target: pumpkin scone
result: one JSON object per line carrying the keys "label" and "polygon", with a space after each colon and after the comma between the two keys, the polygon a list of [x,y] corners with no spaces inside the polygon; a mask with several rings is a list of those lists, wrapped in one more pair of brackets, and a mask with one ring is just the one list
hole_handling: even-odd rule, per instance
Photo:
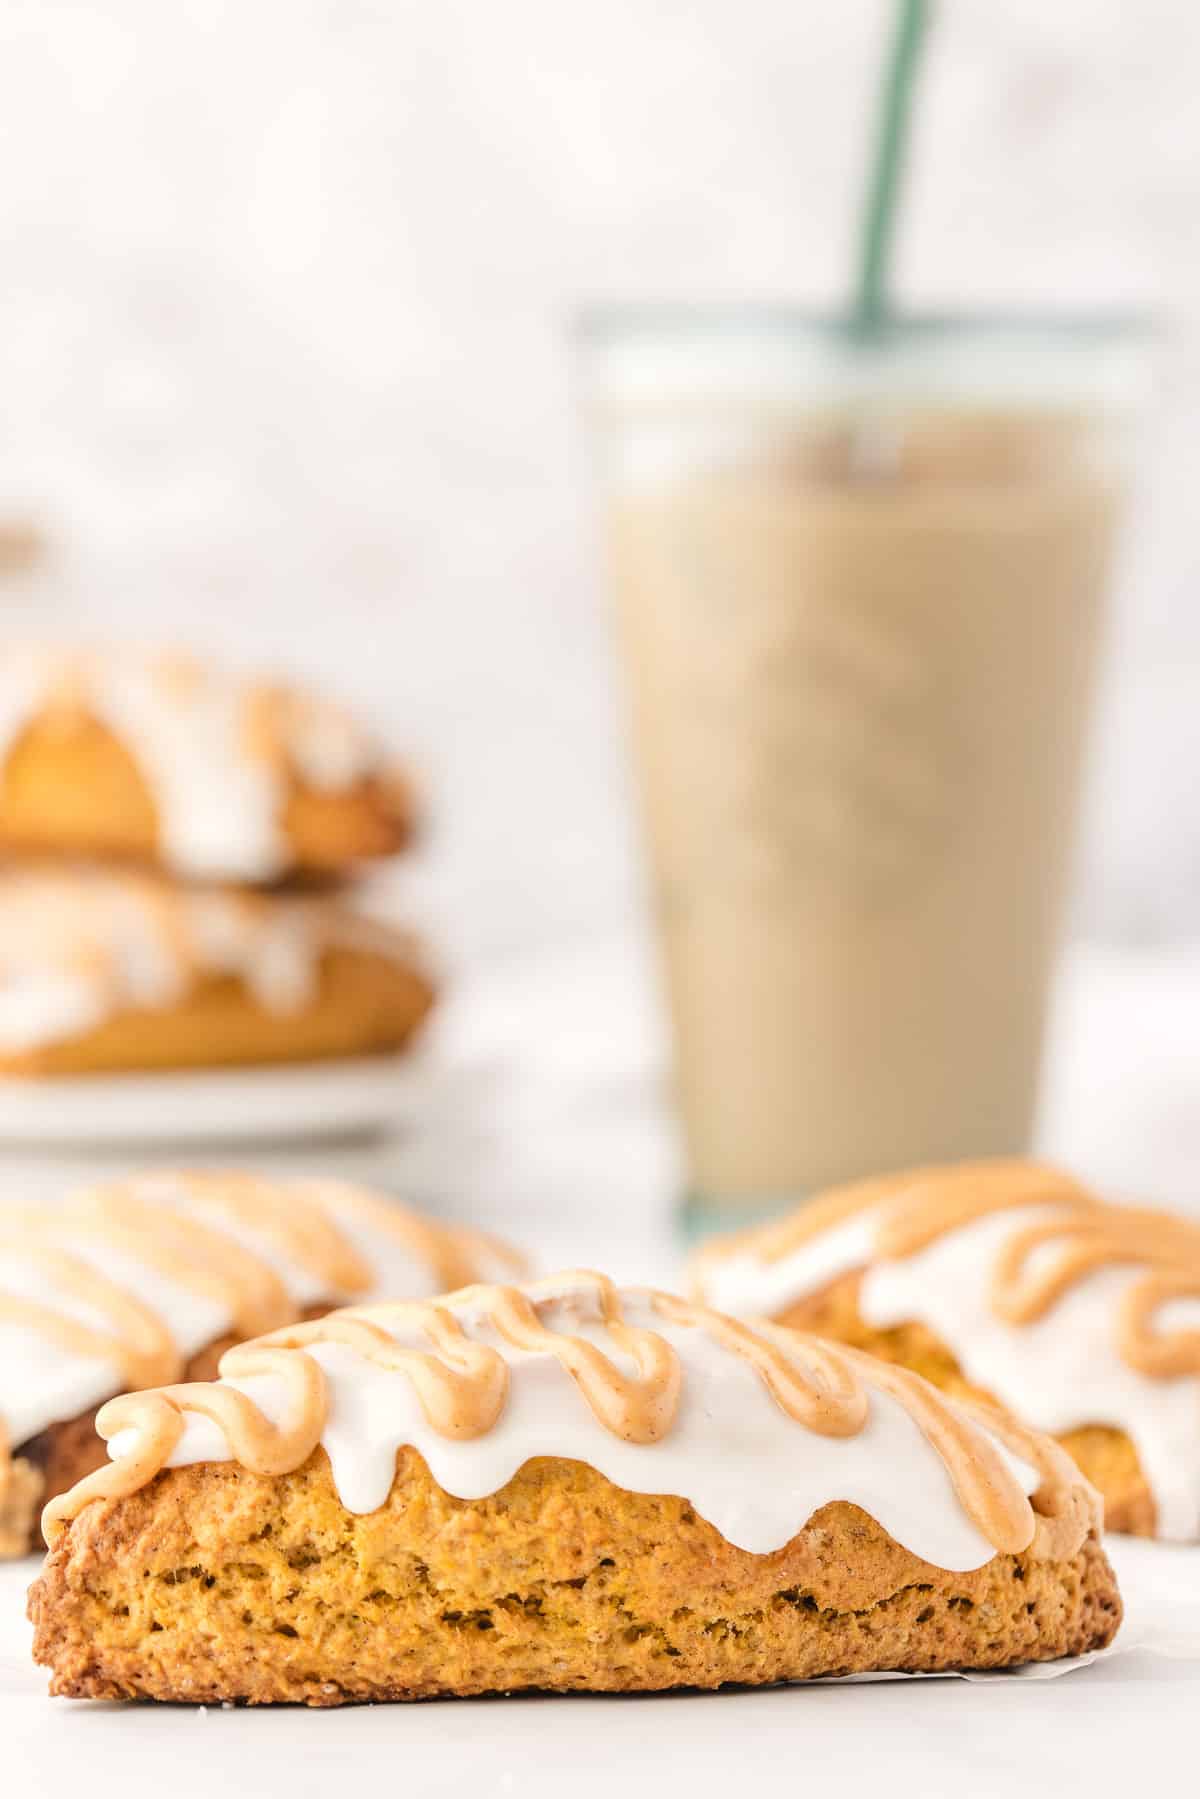
{"label": "pumpkin scone", "polygon": [[949,1392],[999,1402],[1064,1445],[1104,1498],[1108,1529],[1181,1541],[1200,1541],[1200,1225],[1172,1214],[1104,1203],[1063,1172],[1022,1160],[910,1170],[827,1192],[778,1223],[708,1243],[693,1260],[690,1283],[697,1297],[742,1316],[764,1316],[846,1342],[916,1370]]}
{"label": "pumpkin scone", "polygon": [[0,871],[0,1075],[104,1073],[304,1061],[388,1051],[402,1047],[422,1024],[434,999],[422,949],[410,934],[356,913],[347,903],[326,895],[175,886],[154,876],[95,868],[33,869]]}
{"label": "pumpkin scone", "polygon": [[427,1296],[464,1281],[513,1277],[526,1267],[516,1250],[481,1234],[433,1221],[373,1192],[331,1179],[269,1179],[236,1172],[161,1170],[83,1192],[62,1206],[33,1213],[0,1210],[0,1556],[22,1555],[34,1545],[40,1508],[106,1459],[93,1425],[97,1406],[129,1388],[214,1375],[223,1349],[265,1330],[322,1314],[352,1299]]}
{"label": "pumpkin scone", "polygon": [[474,1286],[424,1304],[355,1307],[227,1351],[218,1383],[167,1387],[110,1402],[97,1418],[113,1461],[46,1509],[50,1556],[29,1597],[36,1652],[61,1696],[315,1705],[516,1691],[637,1691],[793,1680],[860,1670],[985,1668],[1072,1655],[1107,1645],[1121,1620],[1120,1599],[1098,1535],[1099,1499],[1062,1450],[996,1414],[959,1405],[908,1372],[771,1325],[752,1330],[673,1296],[577,1272],[522,1286]]}
{"label": "pumpkin scone", "polygon": [[298,873],[323,874],[399,850],[412,832],[415,796],[406,776],[389,763],[367,731],[341,709],[296,687],[249,680],[182,655],[17,646],[0,654],[0,851],[153,860],[176,876],[216,881],[273,882]]}

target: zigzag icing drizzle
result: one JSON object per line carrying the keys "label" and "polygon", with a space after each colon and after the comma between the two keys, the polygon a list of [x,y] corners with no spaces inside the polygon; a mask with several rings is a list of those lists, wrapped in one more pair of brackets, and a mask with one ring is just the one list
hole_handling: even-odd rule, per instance
{"label": "zigzag icing drizzle", "polygon": [[582,1271],[523,1286],[472,1286],[430,1303],[357,1307],[268,1335],[225,1354],[219,1382],[167,1387],[111,1401],[97,1418],[114,1460],[47,1507],[43,1527],[51,1544],[92,1501],[128,1496],[169,1466],[233,1459],[255,1474],[275,1477],[298,1468],[323,1444],[343,1503],[356,1512],[376,1510],[388,1496],[400,1447],[414,1447],[446,1490],[467,1498],[495,1492],[536,1455],[582,1460],[630,1490],[680,1494],[735,1544],[760,1554],[783,1546],[821,1505],[843,1498],[861,1505],[915,1553],[946,1568],[975,1568],[999,1551],[1067,1559],[1096,1525],[1096,1496],[1057,1447],[989,1413],[973,1415],[909,1373],[843,1348],[769,1326],[753,1329],[676,1297],[644,1288],[619,1291],[602,1275]]}
{"label": "zigzag icing drizzle", "polygon": [[9,1476],[12,1450],[53,1423],[86,1410],[118,1390],[176,1381],[190,1356],[225,1335],[251,1336],[295,1321],[306,1306],[386,1292],[432,1294],[482,1274],[522,1272],[520,1257],[484,1235],[438,1224],[367,1191],[333,1180],[272,1181],[240,1173],[161,1171],[84,1192],[61,1208],[35,1213],[0,1212],[0,1497]]}
{"label": "zigzag icing drizzle", "polygon": [[373,741],[341,709],[295,689],[247,681],[181,656],[72,652],[37,645],[13,648],[0,658],[0,766],[27,727],[46,714],[89,718],[113,732],[135,758],[158,811],[161,854],[176,872],[202,878],[264,880],[283,872],[289,856],[282,830],[283,809],[294,774],[313,787],[336,791],[382,771],[381,757]]}
{"label": "zigzag icing drizzle", "polygon": [[922,1323],[950,1348],[966,1375],[1044,1430],[1060,1433],[1096,1423],[1123,1429],[1133,1440],[1156,1499],[1159,1534],[1192,1540],[1200,1530],[1200,1227],[1170,1214],[1104,1204],[1064,1174],[1029,1163],[992,1163],[888,1177],[826,1194],[781,1223],[708,1246],[692,1265],[696,1291],[735,1312],[781,1314],[840,1275],[862,1270],[858,1307],[869,1326]]}

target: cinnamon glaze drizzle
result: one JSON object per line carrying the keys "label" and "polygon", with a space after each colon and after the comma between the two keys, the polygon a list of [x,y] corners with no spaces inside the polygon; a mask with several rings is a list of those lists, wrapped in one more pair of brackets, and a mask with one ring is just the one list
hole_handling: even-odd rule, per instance
{"label": "cinnamon glaze drizzle", "polygon": [[694,1265],[702,1288],[706,1269],[732,1255],[749,1251],[762,1263],[776,1263],[836,1225],[872,1213],[873,1252],[882,1259],[902,1259],[926,1249],[932,1242],[989,1214],[1044,1205],[1056,1209],[1056,1215],[1017,1227],[1003,1245],[993,1266],[988,1300],[995,1316],[1016,1328],[1040,1320],[1074,1285],[1099,1269],[1119,1265],[1145,1266],[1146,1273],[1130,1283],[1114,1319],[1115,1342],[1126,1365],[1153,1379],[1200,1374],[1200,1330],[1163,1334],[1154,1326],[1155,1313],[1173,1299],[1200,1298],[1200,1226],[1168,1213],[1106,1204],[1065,1174],[1033,1163],[997,1161],[878,1178],[824,1193],[779,1224],[719,1240],[703,1249]]}
{"label": "cinnamon glaze drizzle", "polygon": [[[308,1351],[320,1344],[344,1344],[366,1361],[409,1380],[430,1429],[445,1437],[480,1437],[498,1424],[524,1355],[553,1357],[575,1385],[599,1426],[624,1442],[653,1446],[671,1433],[682,1397],[683,1377],[677,1348],[656,1330],[628,1322],[620,1291],[603,1275],[582,1271],[523,1286],[475,1285],[433,1302],[351,1308],[227,1352],[220,1365],[223,1378],[272,1372],[286,1383],[285,1423],[277,1426],[236,1389],[205,1382],[122,1396],[101,1409],[96,1426],[106,1440],[128,1431],[132,1440],[116,1459],[46,1506],[42,1528],[51,1547],[89,1503],[125,1497],[149,1483],[169,1462],[191,1412],[218,1423],[235,1461],[257,1474],[280,1475],[299,1467],[322,1441],[329,1405],[321,1366]],[[995,1551],[1058,1559],[1072,1556],[1098,1519],[1098,1498],[1058,1447],[987,1410],[954,1403],[903,1368],[879,1364],[858,1352],[770,1326],[753,1329],[671,1295],[638,1288],[634,1295],[665,1321],[700,1333],[753,1368],[790,1424],[833,1438],[855,1435],[868,1421],[872,1389],[889,1394],[908,1413],[942,1461],[964,1511]],[[1032,1504],[997,1446],[997,1438],[1042,1476]],[[583,1306],[606,1333],[613,1354],[566,1327]],[[632,1374],[616,1364],[614,1354],[632,1363]]]}
{"label": "cinnamon glaze drizzle", "polygon": [[[224,1308],[234,1334],[253,1337],[294,1323],[300,1307],[274,1266],[222,1227],[222,1220],[247,1228],[311,1276],[332,1303],[343,1295],[369,1294],[380,1278],[338,1223],[356,1221],[428,1268],[434,1290],[461,1285],[492,1265],[524,1273],[523,1260],[505,1245],[480,1233],[434,1223],[400,1205],[346,1183],[306,1179],[279,1183],[237,1172],[173,1171],[136,1177],[84,1192],[58,1210],[0,1212],[0,1255],[7,1251],[29,1266],[65,1302],[75,1299],[104,1322],[84,1323],[71,1306],[0,1289],[0,1321],[34,1332],[67,1354],[108,1363],[129,1388],[161,1387],[172,1394],[184,1362],[168,1320],[85,1259],[89,1242],[113,1250]],[[0,1387],[0,1497],[9,1481],[13,1449],[3,1422]],[[171,1201],[186,1200],[191,1210],[176,1210]]]}

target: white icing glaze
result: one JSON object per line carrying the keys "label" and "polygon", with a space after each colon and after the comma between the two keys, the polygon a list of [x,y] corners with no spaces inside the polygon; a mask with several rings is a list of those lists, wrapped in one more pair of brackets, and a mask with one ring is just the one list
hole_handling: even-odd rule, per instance
{"label": "white icing glaze", "polygon": [[114,732],[136,760],[159,816],[160,855],[176,872],[197,878],[261,881],[277,876],[289,861],[281,823],[292,768],[313,786],[337,790],[379,770],[382,761],[374,743],[343,711],[305,694],[278,695],[272,717],[281,735],[279,755],[272,755],[254,726],[263,690],[233,675],[189,661],[137,654],[70,654],[36,646],[21,646],[0,656],[0,764],[39,711],[66,693],[70,704]]}
{"label": "white icing glaze", "polygon": [[[172,1337],[186,1359],[231,1331],[233,1324],[230,1308],[212,1295],[201,1292],[96,1237],[71,1237],[69,1247],[72,1258],[84,1263],[169,1322]],[[84,1308],[66,1301],[60,1292],[46,1297],[58,1310],[81,1314]],[[13,1291],[0,1272],[0,1289]]]}
{"label": "white icing glaze", "polygon": [[165,1008],[183,1000],[198,975],[234,975],[265,1010],[286,1013],[302,1009],[317,993],[323,954],[336,947],[363,948],[395,962],[411,962],[420,955],[410,938],[322,898],[173,887],[152,877],[93,868],[6,870],[0,877],[0,1052],[17,1054],[78,1036],[124,1010]]}
{"label": "white icing glaze", "polygon": [[76,1417],[101,1403],[124,1385],[121,1372],[116,1366],[94,1358],[71,1354],[34,1331],[0,1321],[0,1369],[19,1371],[19,1378],[11,1374],[4,1379],[2,1412],[6,1429],[14,1445],[29,1441],[56,1420]]}
{"label": "white icing glaze", "polygon": [[186,910],[187,923],[199,966],[239,976],[256,998],[269,1010],[284,1012],[299,1010],[312,998],[316,982],[316,963],[331,937],[329,908],[310,901],[289,901],[278,896],[247,909],[245,899],[215,890],[189,892]]}
{"label": "white icing glaze", "polygon": [[352,717],[342,708],[294,689],[289,698],[287,739],[290,757],[297,770],[311,786],[327,790],[349,787],[378,765],[378,753]]}
{"label": "white icing glaze", "polygon": [[90,1329],[107,1330],[110,1322],[102,1309],[88,1303],[78,1295],[67,1290],[29,1254],[23,1254],[19,1247],[0,1246],[0,1291],[18,1295],[23,1299],[52,1309],[61,1315],[74,1319]]}
{"label": "white icing glaze", "polygon": [[[1200,1383],[1193,1377],[1149,1378],[1128,1365],[1119,1352],[1116,1333],[1119,1304],[1126,1290],[1145,1270],[1136,1266],[1105,1266],[1070,1286],[1042,1318],[1013,1327],[996,1316],[989,1302],[990,1281],[1000,1247],[1023,1225],[1060,1215],[1056,1207],[1030,1207],[987,1215],[934,1241],[913,1256],[872,1262],[863,1280],[858,1305],[867,1324],[882,1328],[909,1321],[923,1324],[951,1347],[969,1380],[994,1394],[1035,1428],[1054,1434],[1089,1424],[1109,1424],[1129,1434],[1156,1499],[1158,1534],[1169,1539],[1193,1540],[1200,1535]],[[1167,1323],[1200,1329],[1200,1300],[1175,1300]]]}
{"label": "white icing glaze", "polygon": [[[170,1182],[168,1178],[160,1188],[148,1182],[142,1192],[160,1208],[210,1228],[215,1228],[268,1266],[280,1277],[296,1305],[303,1308],[324,1300],[341,1301],[344,1297],[315,1271],[284,1252],[268,1233],[239,1218],[216,1212],[202,1201],[193,1198],[181,1187]],[[415,1291],[421,1294],[430,1290],[423,1283]]]}
{"label": "white icing glaze", "polygon": [[263,879],[279,873],[287,860],[279,826],[281,798],[279,771],[251,746],[247,715],[247,693],[241,684],[203,676],[166,690],[157,670],[146,663],[111,661],[88,674],[85,707],[129,748],[149,785],[159,818],[159,851],[170,866],[193,877]]}
{"label": "white icing glaze", "polygon": [[24,968],[0,968],[0,1049],[11,1054],[20,1054],[50,1042],[64,1041],[84,1034],[99,1025],[109,1012],[109,999],[100,982],[82,978],[78,970],[60,970],[35,964]]}
{"label": "white icing glaze", "polygon": [[[388,1231],[376,1228],[343,1199],[341,1182],[299,1179],[286,1182],[288,1188],[320,1208],[334,1220],[339,1231],[375,1274],[371,1288],[364,1294],[352,1294],[284,1252],[265,1230],[225,1212],[218,1212],[190,1194],[170,1171],[145,1176],[138,1184],[138,1193],[159,1207],[218,1229],[268,1265],[283,1281],[294,1302],[301,1308],[323,1301],[340,1304],[386,1297],[426,1298],[435,1295],[441,1286],[436,1269]],[[479,1277],[484,1280],[511,1277],[512,1265],[497,1257],[493,1265],[485,1251],[477,1256]]]}
{"label": "white icing glaze", "polygon": [[774,1316],[830,1282],[867,1264],[874,1254],[874,1213],[862,1213],[813,1237],[777,1260],[765,1261],[750,1247],[705,1262],[701,1276],[705,1303],[736,1316]]}
{"label": "white icing glaze", "polygon": [[[914,1554],[946,1570],[969,1570],[990,1560],[995,1551],[961,1506],[942,1461],[900,1403],[870,1385],[869,1420],[856,1436],[819,1436],[784,1413],[750,1363],[695,1328],[666,1319],[643,1290],[626,1288],[622,1295],[625,1322],[651,1329],[674,1346],[683,1368],[680,1408],[667,1435],[649,1446],[624,1441],[600,1423],[554,1354],[515,1348],[472,1312],[470,1291],[447,1300],[472,1337],[499,1350],[512,1370],[507,1401],[498,1422],[480,1437],[455,1441],[431,1428],[406,1374],[382,1368],[341,1343],[318,1343],[305,1351],[319,1361],[328,1386],[328,1415],[322,1438],[339,1496],[348,1510],[366,1514],[385,1503],[400,1446],[415,1446],[444,1491],[468,1500],[498,1491],[531,1457],[552,1456],[584,1462],[627,1491],[681,1495],[733,1545],[760,1555],[781,1548],[822,1505],[841,1499],[859,1505]],[[618,1353],[600,1321],[593,1290],[569,1287],[541,1314],[548,1325],[588,1339],[632,1375],[635,1366]],[[213,1421],[189,1412],[169,1466],[231,1459],[225,1435]],[[276,1423],[283,1421],[285,1401],[278,1376],[224,1381],[248,1395]],[[1039,1484],[1034,1471],[1001,1448],[1027,1494]],[[121,1431],[108,1445],[114,1460],[131,1449],[137,1432]],[[399,1342],[427,1349],[424,1337],[384,1325]]]}
{"label": "white icing glaze", "polygon": [[[1103,1266],[1067,1290],[1038,1321],[1011,1326],[996,1315],[990,1303],[990,1283],[1000,1249],[1024,1224],[1061,1215],[1061,1207],[1043,1206],[996,1211],[936,1237],[923,1251],[889,1260],[874,1251],[875,1224],[888,1205],[884,1203],[808,1240],[774,1261],[759,1259],[751,1246],[703,1264],[700,1280],[706,1303],[744,1317],[776,1315],[843,1274],[865,1268],[857,1303],[865,1322],[880,1329],[910,1322],[923,1325],[949,1346],[968,1379],[989,1392],[1035,1428],[1055,1435],[1093,1423],[1113,1426],[1128,1433],[1156,1498],[1158,1535],[1179,1541],[1200,1538],[1200,1383],[1194,1377],[1150,1378],[1128,1365],[1117,1348],[1117,1316],[1122,1295],[1145,1268]],[[1160,1308],[1157,1328],[1200,1328],[1200,1301],[1185,1299]],[[1031,1274],[1061,1253],[1049,1243],[1029,1257]]]}
{"label": "white icing glaze", "polygon": [[[371,1271],[371,1286],[353,1296],[282,1250],[266,1231],[191,1197],[182,1178],[167,1169],[130,1180],[125,1191],[162,1213],[190,1219],[229,1240],[232,1255],[240,1245],[281,1278],[296,1311],[320,1303],[432,1297],[445,1285],[437,1267],[400,1238],[364,1216],[352,1203],[354,1190],[330,1179],[273,1180],[272,1187],[321,1207]],[[230,1304],[179,1277],[173,1278],[128,1247],[107,1242],[88,1211],[90,1195],[85,1193],[39,1223],[39,1243],[49,1240],[164,1319],[184,1360],[236,1329]],[[122,1374],[111,1362],[74,1352],[36,1332],[0,1319],[0,1414],[13,1446],[125,1389]],[[0,1242],[0,1295],[31,1301],[95,1330],[110,1331],[111,1321],[104,1312],[69,1290],[18,1244]],[[511,1278],[515,1268],[483,1241],[472,1241],[472,1258],[482,1279]]]}
{"label": "white icing glaze", "polygon": [[[341,1203],[338,1183],[315,1181],[296,1181],[296,1188],[333,1217],[339,1230],[359,1256],[372,1267],[376,1275],[372,1293],[378,1297],[403,1295],[418,1298],[433,1297],[444,1283],[438,1282],[435,1270],[397,1237],[374,1226],[350,1206]],[[511,1278],[512,1266],[498,1263],[504,1274],[495,1274],[485,1252],[477,1258],[481,1279]],[[352,1296],[343,1292],[336,1296],[344,1303],[350,1303]]]}

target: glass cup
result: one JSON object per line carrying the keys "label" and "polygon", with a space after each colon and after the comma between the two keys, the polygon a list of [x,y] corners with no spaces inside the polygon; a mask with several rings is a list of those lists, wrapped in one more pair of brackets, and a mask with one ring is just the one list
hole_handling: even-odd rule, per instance
{"label": "glass cup", "polygon": [[617,608],[674,1046],[693,1218],[701,1224],[766,1213],[830,1184],[913,1163],[1023,1152],[1031,1139],[1050,969],[1060,927],[1113,539],[1152,334],[1139,320],[908,319],[865,341],[845,324],[787,313],[686,313],[595,314],[581,328],[585,375],[603,460]]}

